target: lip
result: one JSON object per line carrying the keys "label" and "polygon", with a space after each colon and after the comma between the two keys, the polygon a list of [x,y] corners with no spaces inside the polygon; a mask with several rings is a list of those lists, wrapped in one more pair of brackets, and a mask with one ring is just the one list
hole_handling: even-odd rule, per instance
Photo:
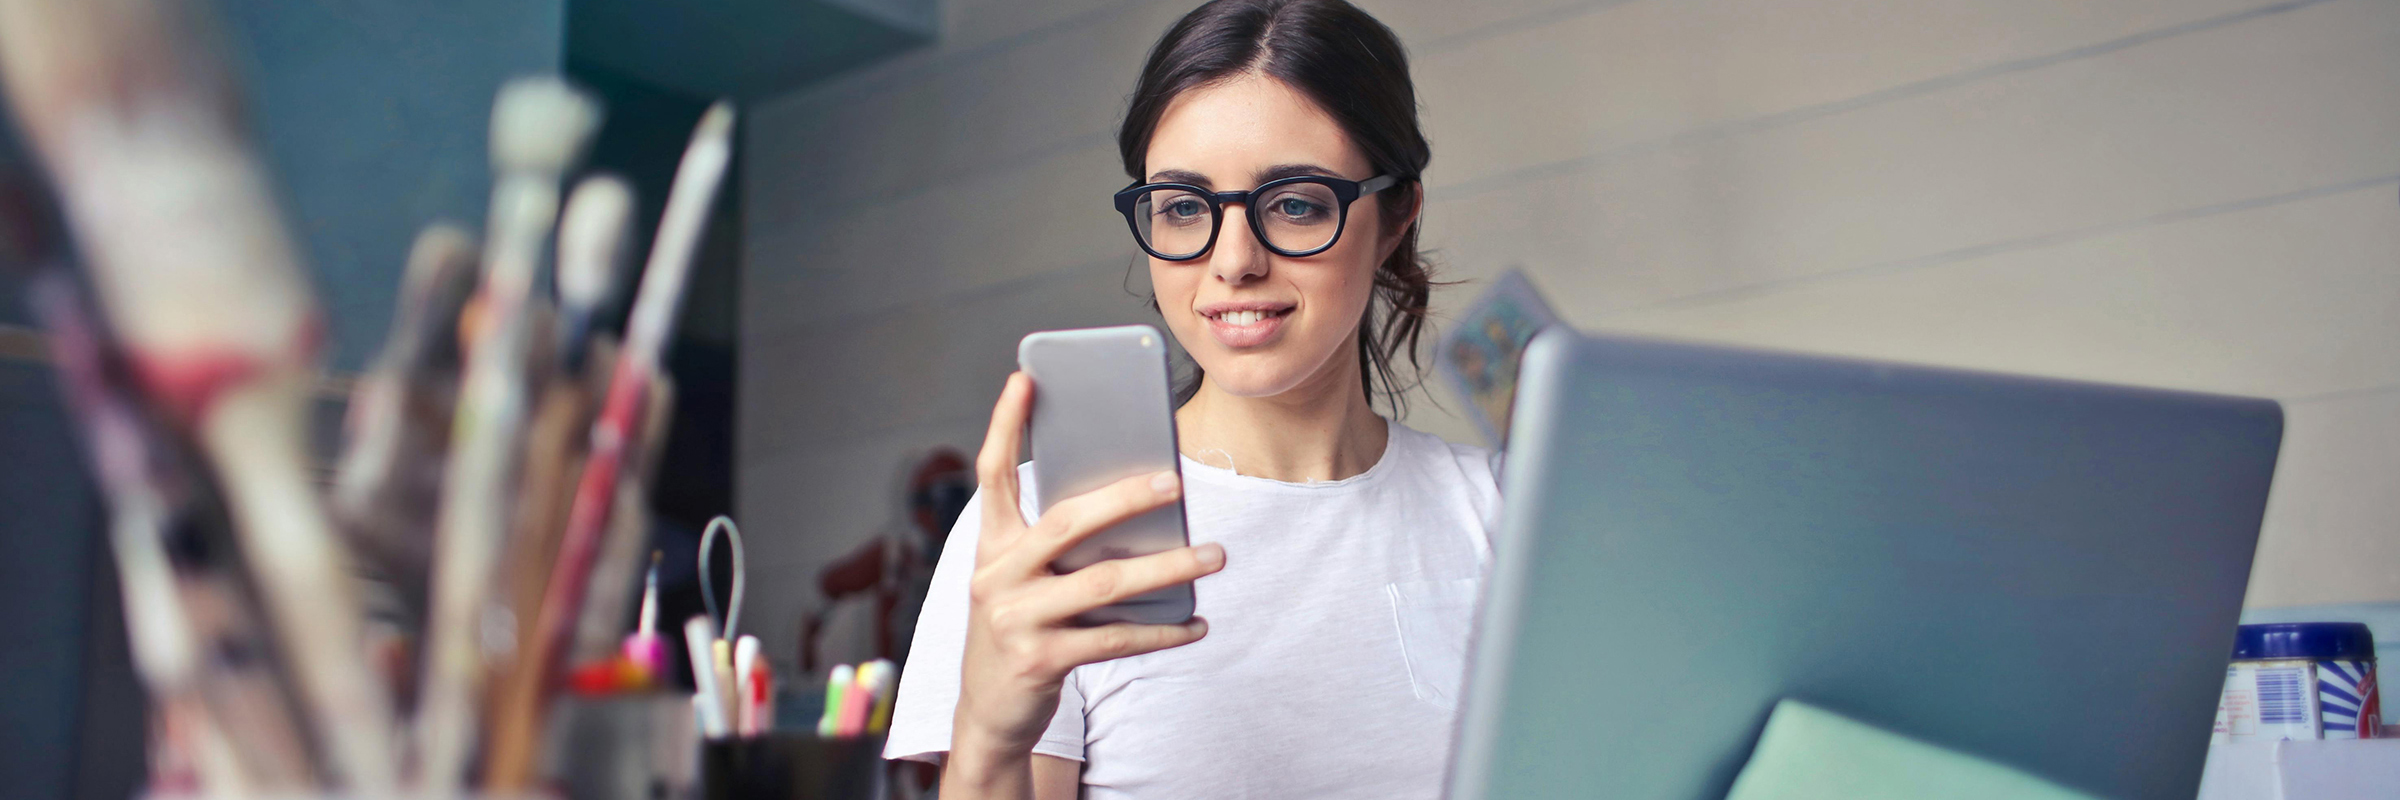
{"label": "lip", "polygon": [[[1286,302],[1246,301],[1213,303],[1195,309],[1207,323],[1212,334],[1224,347],[1237,350],[1261,347],[1277,340],[1283,328],[1297,306]],[[1238,312],[1259,312],[1264,316],[1260,321],[1248,324],[1235,324],[1224,320],[1225,315]]]}

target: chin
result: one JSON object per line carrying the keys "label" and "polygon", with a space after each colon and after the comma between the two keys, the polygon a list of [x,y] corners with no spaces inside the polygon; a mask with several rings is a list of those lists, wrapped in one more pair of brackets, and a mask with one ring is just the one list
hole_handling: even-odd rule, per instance
{"label": "chin", "polygon": [[1324,346],[1320,353],[1318,343],[1327,337],[1326,332],[1313,330],[1304,322],[1286,329],[1262,346],[1236,349],[1224,345],[1207,319],[1193,316],[1180,325],[1169,325],[1184,342],[1200,342],[1201,348],[1186,347],[1186,351],[1204,371],[1212,390],[1236,397],[1251,398],[1274,397],[1301,387],[1331,362],[1331,357],[1342,349],[1339,343]]}
{"label": "chin", "polygon": [[1299,384],[1304,377],[1303,371],[1288,365],[1256,364],[1238,363],[1241,359],[1232,364],[1221,364],[1215,367],[1205,364],[1200,365],[1206,371],[1208,381],[1216,390],[1232,396],[1251,398],[1270,397],[1284,393]]}
{"label": "chin", "polygon": [[1223,350],[1205,354],[1206,358],[1195,357],[1215,391],[1238,397],[1261,398],[1278,396],[1307,385],[1336,362],[1332,360],[1344,350],[1337,344],[1323,353],[1311,353],[1298,342],[1288,340],[1270,348],[1246,352],[1231,352]]}

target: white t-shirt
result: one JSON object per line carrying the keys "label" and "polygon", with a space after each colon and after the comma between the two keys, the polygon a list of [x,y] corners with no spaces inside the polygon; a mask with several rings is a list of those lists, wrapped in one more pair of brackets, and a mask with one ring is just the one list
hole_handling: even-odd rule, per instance
{"label": "white t-shirt", "polygon": [[[1186,511],[1192,541],[1221,543],[1228,557],[1226,569],[1196,583],[1197,612],[1211,623],[1205,639],[1185,647],[1075,668],[1062,686],[1060,708],[1034,752],[1082,761],[1086,798],[1431,798],[1439,795],[1450,747],[1472,608],[1488,566],[1500,502],[1490,453],[1392,424],[1385,454],[1369,471],[1342,481],[1299,484],[1250,477],[1183,459]],[[934,760],[950,748],[981,496],[962,515],[940,559],[902,678],[885,756]],[[1034,517],[1031,470],[1019,468],[1026,516]]]}

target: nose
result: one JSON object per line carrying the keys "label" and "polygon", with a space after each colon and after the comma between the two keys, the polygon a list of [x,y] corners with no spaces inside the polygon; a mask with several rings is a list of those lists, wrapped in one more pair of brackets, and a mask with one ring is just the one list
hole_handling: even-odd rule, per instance
{"label": "nose", "polygon": [[1225,218],[1216,242],[1208,257],[1211,274],[1222,282],[1237,286],[1263,277],[1267,274],[1269,261],[1268,254],[1252,229],[1247,215],[1242,207],[1228,204],[1224,209]]}

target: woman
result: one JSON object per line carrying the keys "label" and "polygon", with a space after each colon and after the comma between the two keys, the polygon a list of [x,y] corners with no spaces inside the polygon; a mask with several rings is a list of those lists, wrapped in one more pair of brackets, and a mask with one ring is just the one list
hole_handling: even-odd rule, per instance
{"label": "woman", "polygon": [[[1194,10],[1164,35],[1145,65],[1118,141],[1133,186],[1116,199],[1144,253],[1163,322],[1199,367],[1176,413],[1183,475],[1140,476],[1060,503],[1032,524],[1030,473],[1014,463],[1035,386],[1018,374],[1003,388],[978,465],[980,491],[943,554],[921,619],[886,755],[943,762],[943,798],[1194,797],[1432,797],[1440,792],[1471,604],[1486,563],[1499,500],[1488,452],[1412,431],[1377,414],[1370,399],[1379,392],[1399,402],[1393,359],[1414,360],[1431,281],[1415,245],[1428,147],[1420,131],[1403,51],[1388,28],[1341,0],[1218,0]],[[1045,565],[1074,541],[1182,496],[1193,546],[1054,576]],[[1199,617],[1184,625],[1072,627],[1076,612],[1196,578]]]}

